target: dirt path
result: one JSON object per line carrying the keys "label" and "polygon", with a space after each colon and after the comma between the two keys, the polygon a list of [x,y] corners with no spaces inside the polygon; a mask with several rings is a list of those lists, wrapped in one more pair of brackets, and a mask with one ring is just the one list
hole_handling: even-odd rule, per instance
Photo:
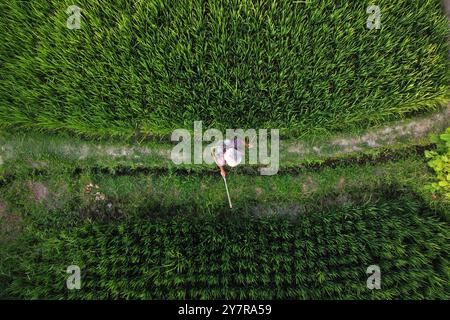
{"label": "dirt path", "polygon": [[450,20],[450,0],[442,0],[443,5],[447,14],[447,15],[449,18]]}
{"label": "dirt path", "polygon": [[392,147],[401,143],[411,145],[419,144],[431,133],[438,133],[442,131],[450,125],[450,105],[445,109],[439,113],[435,113],[427,117],[413,119],[382,127],[378,129],[372,129],[360,135],[346,135],[338,136],[328,139],[319,141],[315,143],[299,141],[295,143],[287,144],[287,148],[286,152],[288,156],[304,157],[308,155],[313,155],[325,157],[329,157],[348,154],[357,152],[368,151],[372,149]]}
{"label": "dirt path", "polygon": [[[13,135],[0,137],[0,165],[17,160],[22,161],[27,160],[33,168],[37,168],[48,165],[42,159],[54,157],[70,161],[81,162],[89,161],[90,165],[115,162],[120,162],[125,165],[128,161],[136,164],[166,167],[172,164],[170,153],[174,145],[167,142],[137,145],[129,145],[117,143],[83,141],[76,138],[64,138],[49,135],[25,134],[18,136]],[[415,118],[369,130],[359,135],[339,135],[327,138],[319,138],[312,140],[286,140],[280,141],[280,158],[283,164],[298,164],[311,159],[323,159],[340,157],[354,153],[369,153],[373,150],[394,148],[398,146],[412,146],[429,144],[429,133],[441,133],[446,127],[450,126],[450,105],[442,111],[427,116]]]}

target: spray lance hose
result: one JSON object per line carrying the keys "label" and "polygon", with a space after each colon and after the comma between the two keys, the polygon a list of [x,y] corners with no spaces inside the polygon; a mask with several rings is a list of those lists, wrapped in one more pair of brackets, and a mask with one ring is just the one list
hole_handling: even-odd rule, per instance
{"label": "spray lance hose", "polygon": [[[220,167],[221,169],[221,175],[223,179],[225,186],[227,196],[229,204],[229,207],[232,208],[232,205],[230,196],[227,184],[226,175],[226,174],[222,167]],[[217,159],[215,155],[216,147],[214,147],[210,150],[212,150],[212,154],[217,164]]]}

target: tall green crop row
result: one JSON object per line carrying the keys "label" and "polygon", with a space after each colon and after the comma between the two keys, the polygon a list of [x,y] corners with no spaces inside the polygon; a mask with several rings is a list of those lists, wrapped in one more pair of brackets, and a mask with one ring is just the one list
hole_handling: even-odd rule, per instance
{"label": "tall green crop row", "polygon": [[[381,30],[370,30],[366,27],[368,2],[357,0],[298,2],[289,0],[275,1],[236,0],[230,1],[208,0],[131,1],[121,0],[42,0],[28,1],[12,0],[0,4],[0,127],[45,130],[65,130],[91,136],[130,136],[137,134],[164,135],[179,127],[192,128],[193,121],[202,120],[205,126],[220,128],[249,128],[278,127],[286,134],[321,133],[344,131],[380,123],[412,112],[429,110],[448,100],[447,21],[437,0],[414,1],[384,0],[377,1],[381,11]],[[81,29],[70,29],[65,25],[68,18],[67,8],[74,4],[81,8]]]}
{"label": "tall green crop row", "polygon": [[[8,290],[10,296],[25,298],[67,298],[96,299],[127,298],[150,299],[244,299],[356,299],[408,299],[433,298],[448,299],[448,254],[449,250],[448,227],[433,216],[411,196],[395,195],[392,200],[374,202],[354,207],[345,207],[314,212],[299,216],[297,220],[289,222],[284,218],[241,215],[197,218],[177,216],[170,219],[133,220],[107,224],[93,222],[38,240],[39,248],[33,246],[36,236],[29,238],[30,251],[22,252],[14,273],[14,278]],[[69,291],[66,287],[68,265],[78,265],[81,270],[81,289]],[[367,289],[367,267],[377,264],[381,270],[381,290]]]}

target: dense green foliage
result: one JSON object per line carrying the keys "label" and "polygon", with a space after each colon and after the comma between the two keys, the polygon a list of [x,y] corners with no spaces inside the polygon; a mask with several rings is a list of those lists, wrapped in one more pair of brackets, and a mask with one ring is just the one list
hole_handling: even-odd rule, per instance
{"label": "dense green foliage", "polygon": [[[13,265],[12,282],[8,289],[9,296],[27,298],[201,298],[299,298],[303,299],[394,298],[449,298],[448,285],[449,276],[448,255],[448,226],[434,217],[413,197],[392,193],[387,199],[353,207],[331,208],[302,215],[291,221],[279,217],[232,214],[197,217],[182,215],[168,219],[150,219],[143,217],[113,223],[87,222],[74,228],[47,233],[37,227],[30,229],[14,259],[10,257],[9,263]],[[79,265],[82,271],[82,290],[70,291],[66,289],[66,268],[70,265]],[[382,290],[372,291],[366,288],[367,266],[380,265],[382,276]]]}
{"label": "dense green foliage", "polygon": [[[235,209],[227,210],[222,181],[214,169],[203,166],[173,167],[166,151],[172,146],[149,143],[150,149],[133,150],[107,144],[98,148],[77,140],[69,144],[64,139],[21,138],[0,141],[0,298],[164,298],[381,299],[432,298],[449,299],[449,246],[448,206],[439,198],[433,200],[423,187],[432,180],[423,158],[410,149],[392,155],[392,162],[379,150],[362,149],[334,168],[327,167],[340,155],[331,145],[318,148],[322,154],[300,158],[305,146],[284,145],[280,174],[272,177],[251,176],[253,166],[230,170],[229,183]],[[366,29],[368,2],[356,0],[275,1],[261,0],[155,0],[81,0],[76,3],[82,10],[81,30],[70,30],[66,27],[68,0],[10,1],[0,3],[0,129],[62,130],[95,137],[120,136],[165,135],[180,127],[192,128],[193,121],[203,119],[205,126],[221,128],[277,127],[290,136],[311,133],[320,140],[324,134],[358,129],[434,108],[450,99],[447,44],[448,24],[437,0],[380,0],[382,30]],[[445,134],[447,146],[427,154],[440,182],[431,185],[433,192],[449,193],[449,133]],[[82,290],[69,292],[66,287],[68,265],[80,265],[82,272]],[[382,274],[382,290],[368,291],[366,267],[379,264]],[[393,187],[404,190],[411,188],[420,195],[389,191]],[[397,141],[395,149],[412,144]],[[419,146],[418,136],[414,135],[414,144]]]}
{"label": "dense green foliage", "polygon": [[434,170],[437,176],[438,181],[431,184],[430,186],[430,190],[435,193],[441,194],[446,200],[450,202],[450,128],[447,128],[446,132],[440,135],[439,149],[436,151],[428,151],[426,154],[427,158],[431,158],[428,163],[430,167]]}
{"label": "dense green foliage", "polygon": [[179,127],[192,128],[193,120],[203,120],[206,126],[222,128],[248,128],[271,127],[284,128],[292,134],[317,133],[355,129],[393,119],[409,112],[433,108],[448,98],[447,21],[437,0],[378,0],[382,15],[381,30],[369,30],[366,26],[368,2],[357,0],[299,2],[293,1],[216,0],[170,1],[80,0],[75,3],[82,9],[81,29],[69,30],[66,26],[68,6],[74,3],[70,0],[39,0],[31,1],[9,0],[0,4],[0,127],[48,130],[65,130],[93,136],[131,136],[138,132],[157,135],[166,134]]}

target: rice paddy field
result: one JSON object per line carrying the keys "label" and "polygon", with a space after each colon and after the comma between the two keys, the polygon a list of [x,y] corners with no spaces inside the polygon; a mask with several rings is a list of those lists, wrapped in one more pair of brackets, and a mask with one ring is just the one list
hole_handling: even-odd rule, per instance
{"label": "rice paddy field", "polygon": [[[381,11],[381,28],[368,29],[369,1],[167,0],[17,1],[0,3],[0,236],[0,299],[161,299],[394,300],[417,299],[448,300],[450,296],[450,106],[448,19],[444,0],[379,0],[376,4]],[[202,121],[204,128],[280,129],[279,171],[270,177],[258,174],[262,164],[245,164],[225,169],[233,208],[229,208],[222,178],[215,164],[176,164],[172,161],[170,136],[174,129],[194,130],[194,121]],[[81,11],[79,28],[69,28],[67,7],[77,5]],[[68,266],[80,267],[81,288],[68,287]],[[369,285],[371,265],[380,268],[381,286],[374,288]]]}
{"label": "rice paddy field", "polygon": [[[73,228],[44,239],[39,251],[22,253],[30,256],[18,267],[33,278],[16,277],[10,289],[20,297],[29,298],[49,297],[53,298],[116,299],[136,298],[149,299],[274,299],[321,299],[402,298],[447,298],[448,243],[445,237],[445,226],[432,216],[413,199],[399,195],[392,200],[311,213],[295,221],[288,222],[285,218],[244,216],[175,217],[171,219],[135,219],[115,224],[107,223],[95,223]],[[65,270],[68,259],[79,262],[80,269],[87,270],[83,275],[84,283],[83,290],[71,292],[61,286],[67,276]],[[383,268],[383,285],[390,289],[372,292],[366,288],[366,275],[359,270],[361,265],[370,265],[376,262]],[[400,232],[391,232],[398,227]],[[412,274],[415,281],[409,281]]]}
{"label": "rice paddy field", "polygon": [[69,16],[65,11],[73,2],[39,0],[32,3],[12,0],[1,5],[0,29],[2,34],[1,55],[0,127],[53,131],[68,131],[94,137],[164,136],[179,128],[192,128],[194,121],[202,120],[206,126],[220,129],[233,128],[279,128],[288,137],[354,130],[400,118],[412,113],[435,110],[448,99],[448,23],[438,0],[402,1],[381,0],[376,3],[382,10],[383,28],[370,30],[366,26],[368,2],[364,1],[231,1],[122,1],[78,1],[77,6],[81,8],[80,29],[70,29],[65,25]]}

